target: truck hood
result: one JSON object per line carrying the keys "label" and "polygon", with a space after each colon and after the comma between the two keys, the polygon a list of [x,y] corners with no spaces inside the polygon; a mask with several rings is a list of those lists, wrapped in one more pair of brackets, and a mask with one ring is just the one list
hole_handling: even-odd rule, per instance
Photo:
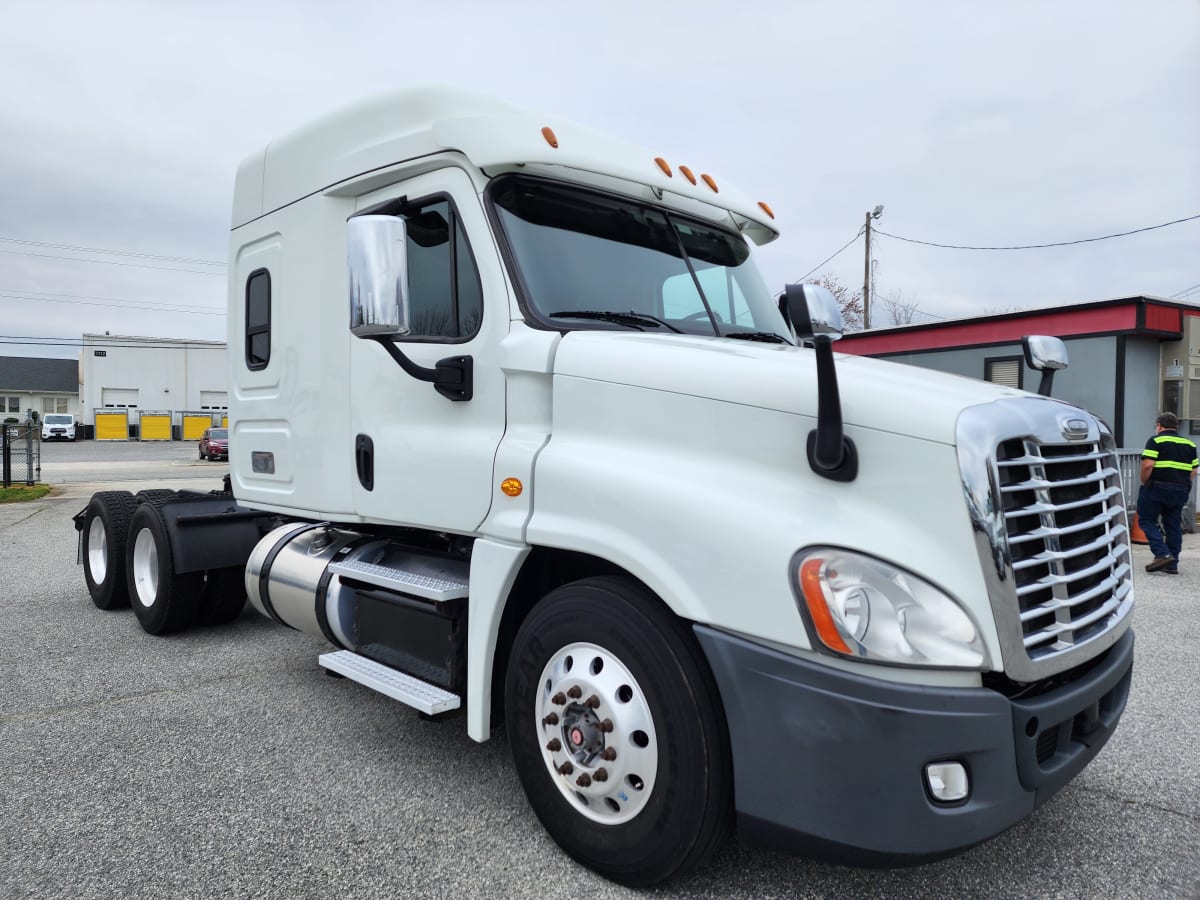
{"label": "truck hood", "polygon": [[[815,353],[809,348],[701,336],[600,331],[577,331],[566,333],[555,355],[554,374],[694,396],[814,417],[818,407]],[[1027,392],[913,366],[846,354],[835,354],[843,418],[847,425],[897,433],[953,445],[958,414],[967,407],[1008,397],[1027,396]]]}

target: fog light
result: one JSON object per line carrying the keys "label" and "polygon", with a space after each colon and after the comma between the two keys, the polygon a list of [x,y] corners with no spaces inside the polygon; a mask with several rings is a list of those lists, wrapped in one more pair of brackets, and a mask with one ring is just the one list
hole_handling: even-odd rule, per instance
{"label": "fog light", "polygon": [[957,762],[940,762],[928,764],[925,768],[925,778],[929,792],[934,799],[940,802],[951,803],[964,800],[969,795],[969,779],[964,766]]}

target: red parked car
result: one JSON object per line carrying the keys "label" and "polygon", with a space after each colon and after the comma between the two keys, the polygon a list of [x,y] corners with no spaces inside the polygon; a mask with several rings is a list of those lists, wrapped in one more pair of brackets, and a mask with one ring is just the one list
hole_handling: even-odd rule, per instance
{"label": "red parked car", "polygon": [[199,458],[211,460],[228,460],[228,428],[215,428],[206,429],[199,443]]}

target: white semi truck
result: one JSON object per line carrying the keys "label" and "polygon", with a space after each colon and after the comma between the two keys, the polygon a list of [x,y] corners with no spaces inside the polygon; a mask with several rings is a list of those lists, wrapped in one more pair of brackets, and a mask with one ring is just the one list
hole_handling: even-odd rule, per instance
{"label": "white semi truck", "polygon": [[[230,479],[220,492],[97,493],[76,519],[87,586],[97,607],[131,606],[151,634],[237,617],[247,596],[259,613],[332,644],[319,664],[431,715],[464,713],[468,735],[482,742],[503,722],[531,808],[567,854],[625,884],[653,884],[700,863],[730,831],[810,855],[866,865],[899,865],[947,855],[985,840],[1027,816],[1087,765],[1116,727],[1129,692],[1133,646],[1131,556],[1113,437],[1098,417],[1047,397],[883,361],[832,354],[842,318],[827,291],[791,285],[778,300],[757,272],[752,248],[778,236],[772,211],[709,175],[573,125],[450,90],[403,92],[347,109],[273,142],[240,165],[235,186],[229,270]],[[1029,362],[1049,374],[1060,364],[1054,340],[1029,340]]]}

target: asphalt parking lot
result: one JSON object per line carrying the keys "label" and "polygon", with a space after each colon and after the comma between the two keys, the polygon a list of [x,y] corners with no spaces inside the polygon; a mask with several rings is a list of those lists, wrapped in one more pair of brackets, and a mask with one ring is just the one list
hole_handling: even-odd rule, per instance
{"label": "asphalt parking lot", "polygon": [[[88,599],[70,520],[94,490],[160,486],[214,488],[228,467],[195,459],[195,445],[95,445],[47,446],[42,470],[57,492],[40,502],[0,505],[0,540],[7,562],[0,613],[0,895],[6,898],[177,897],[615,897],[633,894],[575,865],[556,848],[525,803],[502,731],[484,745],[468,740],[462,719],[436,722],[352,682],[327,678],[316,662],[324,643],[272,624],[249,608],[232,624],[158,639],[142,632],[130,611],[101,612]],[[1146,575],[1147,548],[1135,547],[1137,660],[1130,702],[1117,735],[1084,773],[1035,815],[997,838],[953,859],[905,870],[861,870],[827,865],[729,843],[704,869],[652,893],[672,897],[1200,897],[1200,578],[1200,535],[1186,535],[1181,576]],[[83,479],[94,467],[110,472],[106,485]],[[781,777],[801,777],[780,760]]]}

